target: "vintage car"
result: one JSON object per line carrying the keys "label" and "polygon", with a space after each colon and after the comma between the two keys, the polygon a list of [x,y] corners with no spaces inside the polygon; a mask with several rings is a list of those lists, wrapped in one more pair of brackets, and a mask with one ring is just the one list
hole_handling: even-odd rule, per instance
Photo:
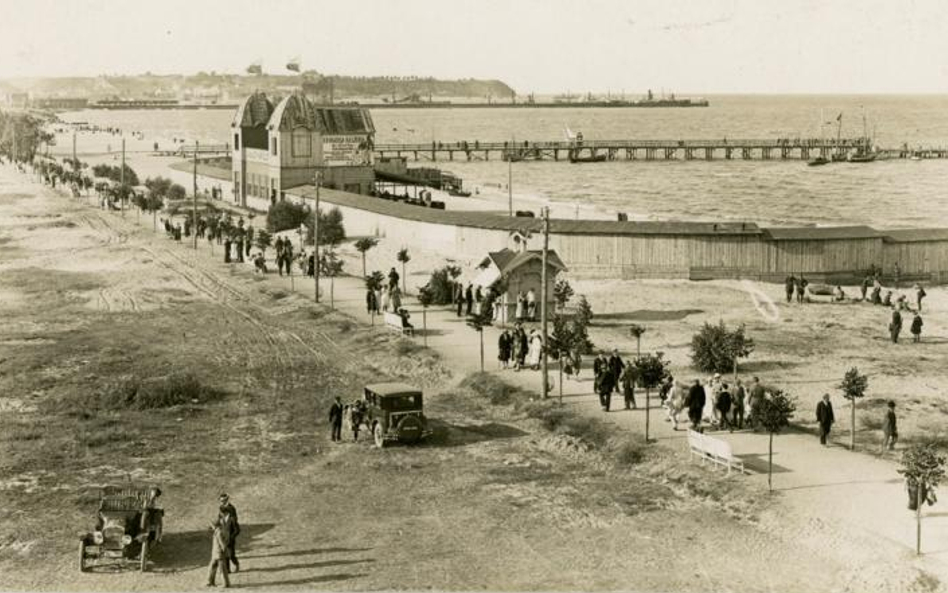
{"label": "vintage car", "polygon": [[149,551],[161,538],[164,510],[157,507],[157,499],[162,491],[156,486],[137,487],[125,486],[109,486],[102,489],[98,506],[96,523],[94,531],[81,535],[79,549],[79,568],[83,573],[93,566],[108,564],[117,565],[137,563],[142,572],[146,571]]}
{"label": "vintage car", "polygon": [[363,396],[365,411],[363,422],[370,430],[376,446],[381,448],[392,442],[415,444],[431,434],[423,410],[423,395],[420,389],[401,383],[379,383],[365,386]]}

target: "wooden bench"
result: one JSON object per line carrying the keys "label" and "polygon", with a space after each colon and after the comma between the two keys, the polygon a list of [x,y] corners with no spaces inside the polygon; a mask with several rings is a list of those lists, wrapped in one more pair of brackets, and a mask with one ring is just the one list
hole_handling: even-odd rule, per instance
{"label": "wooden bench", "polygon": [[413,329],[404,327],[402,317],[396,313],[390,312],[384,312],[384,320],[386,327],[402,334],[413,335]]}
{"label": "wooden bench", "polygon": [[688,441],[691,454],[699,457],[703,461],[709,461],[726,467],[729,474],[732,468],[738,469],[743,474],[745,471],[743,461],[734,456],[731,445],[726,441],[691,430],[688,430]]}

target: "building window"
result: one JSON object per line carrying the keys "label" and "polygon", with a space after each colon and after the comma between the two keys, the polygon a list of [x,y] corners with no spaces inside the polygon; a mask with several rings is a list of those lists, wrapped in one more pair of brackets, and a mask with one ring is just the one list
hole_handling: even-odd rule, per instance
{"label": "building window", "polygon": [[293,157],[311,157],[311,136],[308,130],[300,130],[292,132],[292,144],[291,151]]}
{"label": "building window", "polygon": [[277,138],[274,137],[270,139],[271,145],[271,149],[272,155],[276,156],[278,153],[277,144]]}
{"label": "building window", "polygon": [[234,150],[239,150],[240,148],[239,134],[234,134]]}

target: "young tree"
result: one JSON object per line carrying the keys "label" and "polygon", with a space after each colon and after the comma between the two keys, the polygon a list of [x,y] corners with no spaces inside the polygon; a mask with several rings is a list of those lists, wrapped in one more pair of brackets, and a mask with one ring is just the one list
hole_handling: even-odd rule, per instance
{"label": "young tree", "polygon": [[427,347],[427,338],[426,315],[427,308],[432,304],[433,298],[427,286],[426,286],[419,289],[418,300],[422,307],[423,323],[423,338],[425,347]]}
{"label": "young tree", "polygon": [[637,356],[640,356],[640,343],[641,337],[646,331],[646,327],[638,324],[634,324],[630,326],[630,334],[636,338],[637,344]]}
{"label": "young tree", "polygon": [[334,278],[342,272],[344,262],[338,258],[331,244],[329,249],[325,250],[320,258],[320,270],[322,275],[330,278],[330,306],[334,309]]}
{"label": "young tree", "polygon": [[467,324],[479,333],[480,344],[480,371],[484,373],[484,353],[483,328],[488,327],[492,325],[492,298],[487,298],[484,302],[483,306],[479,310],[478,314],[468,317]]}
{"label": "young tree", "polygon": [[401,248],[397,253],[397,259],[402,265],[402,279],[403,285],[402,292],[407,295],[407,286],[406,265],[411,259],[410,253],[407,248]]}
{"label": "young tree", "polygon": [[754,348],[754,342],[745,335],[745,327],[742,325],[734,331],[729,331],[722,320],[716,325],[705,323],[700,331],[693,335],[691,346],[693,363],[699,370],[711,373],[715,372],[720,373],[736,372],[738,358],[748,357]]}
{"label": "young tree", "polygon": [[361,253],[362,267],[362,273],[363,277],[366,276],[366,252],[375,247],[378,243],[378,239],[370,237],[363,237],[354,242],[354,247]]}
{"label": "young tree", "polygon": [[561,279],[555,282],[553,290],[554,301],[557,309],[562,311],[574,294],[572,287],[566,279]]}
{"label": "young tree", "polygon": [[842,392],[844,398],[850,401],[851,407],[851,430],[850,449],[854,450],[855,444],[856,422],[855,423],[856,405],[856,400],[863,397],[868,386],[868,379],[866,375],[861,375],[856,367],[852,367],[845,375],[838,387]]}
{"label": "young tree", "polygon": [[649,441],[650,405],[650,390],[658,386],[668,378],[669,374],[668,367],[669,363],[663,357],[663,352],[658,352],[654,354],[638,355],[632,363],[636,370],[639,384],[646,389],[645,403],[646,417],[645,439],[647,444]]}
{"label": "young tree", "polygon": [[789,426],[789,422],[796,409],[795,399],[781,390],[775,390],[758,401],[754,409],[754,415],[758,423],[764,427],[769,433],[768,460],[768,487],[772,493],[772,463],[774,435],[778,433],[785,427]]}
{"label": "young tree", "polygon": [[916,554],[921,555],[921,508],[926,501],[930,505],[935,503],[934,489],[945,476],[946,458],[939,454],[936,444],[930,443],[912,445],[904,451],[901,462],[901,469],[896,470],[905,477],[909,500],[909,509],[915,511],[916,517]]}
{"label": "young tree", "polygon": [[266,250],[272,243],[272,234],[265,228],[257,231],[254,238],[255,244],[265,256]]}

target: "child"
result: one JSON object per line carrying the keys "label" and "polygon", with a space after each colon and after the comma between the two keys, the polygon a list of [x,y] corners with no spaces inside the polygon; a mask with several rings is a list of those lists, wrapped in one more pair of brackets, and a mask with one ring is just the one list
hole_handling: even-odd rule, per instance
{"label": "child", "polygon": [[920,336],[922,329],[923,321],[919,313],[915,311],[910,330],[913,335],[913,342],[920,342]]}

